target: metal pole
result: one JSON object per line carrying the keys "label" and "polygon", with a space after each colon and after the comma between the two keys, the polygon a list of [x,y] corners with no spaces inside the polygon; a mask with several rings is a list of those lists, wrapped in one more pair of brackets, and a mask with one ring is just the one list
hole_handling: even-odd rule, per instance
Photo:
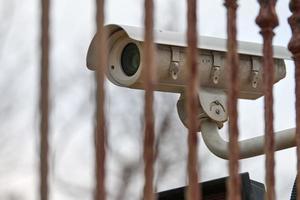
{"label": "metal pole", "polygon": [[198,181],[198,159],[197,153],[198,145],[197,130],[198,126],[197,119],[197,114],[196,114],[198,99],[197,93],[200,81],[198,78],[197,49],[197,0],[187,0],[188,8],[187,15],[187,25],[188,23],[187,32],[187,40],[188,44],[187,53],[187,89],[186,93],[187,99],[186,107],[188,118],[188,161],[187,165],[189,186],[188,185],[187,198],[189,200],[201,200],[201,190],[199,190]]}
{"label": "metal pole", "polygon": [[41,59],[40,94],[40,120],[40,200],[47,200],[49,191],[48,188],[48,152],[49,146],[48,142],[49,126],[49,42],[49,4],[50,4],[49,0],[42,0],[41,3],[42,10],[41,15]]}
{"label": "metal pole", "polygon": [[145,97],[144,117],[145,121],[144,144],[144,151],[143,153],[145,166],[144,171],[145,180],[144,191],[144,200],[154,200],[154,188],[153,184],[154,170],[155,155],[154,144],[155,139],[154,126],[154,117],[153,108],[155,81],[155,75],[154,52],[154,41],[153,30],[154,18],[153,20],[154,5],[153,0],[145,0],[144,4],[145,12],[145,17],[144,21],[145,27],[145,31],[144,35],[145,43],[143,50],[144,54],[144,59],[143,63],[145,63],[145,71],[144,75],[145,85]]}
{"label": "metal pole", "polygon": [[229,149],[230,153],[229,158],[229,174],[230,176],[228,180],[228,193],[227,198],[231,200],[241,200],[239,166],[238,156],[239,158],[239,152],[238,139],[239,135],[238,122],[238,115],[237,100],[239,88],[239,56],[237,52],[237,28],[236,24],[237,14],[237,9],[238,7],[237,0],[225,0],[224,4],[227,9],[227,33],[228,37],[227,44],[227,50],[228,50],[226,62],[226,67],[228,71],[228,104],[229,126]]}

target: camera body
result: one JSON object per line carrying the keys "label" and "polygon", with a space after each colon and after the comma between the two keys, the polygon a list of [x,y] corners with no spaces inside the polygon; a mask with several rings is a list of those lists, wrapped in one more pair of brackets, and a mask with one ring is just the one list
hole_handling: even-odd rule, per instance
{"label": "camera body", "polygon": [[[115,25],[106,25],[108,37],[108,57],[107,76],[111,82],[119,86],[137,89],[143,89],[143,45],[144,29],[136,27]],[[156,65],[157,91],[183,93],[185,89],[187,80],[186,65],[186,38],[184,33],[157,30],[154,32],[156,47],[155,57],[156,61]],[[227,90],[226,55],[226,40],[217,38],[200,36],[198,46],[199,50],[198,54],[199,78],[201,87],[208,88],[219,89],[225,91]],[[263,95],[263,87],[262,74],[263,70],[262,61],[262,45],[248,42],[238,42],[239,64],[239,75],[240,87],[239,98],[248,99],[257,99]],[[290,58],[290,54],[285,48],[274,46],[274,67],[275,65],[274,83],[284,78],[286,74],[285,64],[283,59]],[[100,35],[96,34],[92,41],[88,51],[87,60],[87,65],[89,69],[95,69],[98,57],[98,50],[97,41]],[[136,66],[132,69],[126,70],[126,65],[126,59],[132,59]],[[130,51],[137,54],[130,57]],[[127,60],[127,65],[131,62]],[[125,55],[128,50],[129,54]]]}
{"label": "camera body", "polygon": [[[200,86],[198,93],[199,105],[197,109],[197,119],[200,121],[208,118],[216,122],[220,128],[227,119],[227,111],[226,94],[228,85],[227,82],[226,50],[227,40],[218,38],[199,36],[198,53],[198,74]],[[144,29],[136,27],[110,24],[105,26],[108,37],[108,62],[106,71],[108,79],[115,84],[119,86],[136,89],[144,89],[143,76],[144,65],[143,61]],[[154,37],[156,46],[155,53],[156,81],[157,80],[156,90],[164,92],[181,93],[177,106],[178,113],[181,120],[186,127],[187,123],[187,114],[185,110],[185,90],[187,83],[187,73],[186,38],[185,33],[155,30]],[[239,64],[239,91],[238,98],[245,99],[257,99],[263,95],[263,70],[262,45],[249,42],[238,42]],[[285,77],[286,71],[284,59],[290,59],[291,56],[287,49],[283,47],[274,46],[274,84]],[[99,34],[97,33],[94,37],[90,45],[87,56],[87,67],[94,71],[99,59]]]}

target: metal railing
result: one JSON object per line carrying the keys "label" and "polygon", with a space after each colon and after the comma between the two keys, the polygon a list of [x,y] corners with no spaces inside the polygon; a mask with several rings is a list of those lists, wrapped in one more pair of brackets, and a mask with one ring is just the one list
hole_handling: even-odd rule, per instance
{"label": "metal railing", "polygon": [[[261,34],[263,38],[263,62],[264,70],[270,72],[263,75],[264,84],[265,134],[266,173],[265,177],[266,183],[266,199],[271,200],[275,199],[274,152],[273,101],[273,89],[274,70],[272,41],[274,34],[273,30],[279,24],[275,9],[276,0],[259,0],[260,10],[255,22],[261,29]],[[239,59],[237,49],[237,29],[236,25],[238,4],[238,0],[225,0],[224,4],[227,10],[227,33],[228,37],[227,50],[227,62],[229,82],[228,102],[229,118],[229,163],[228,200],[241,200],[239,173],[239,155],[238,136],[239,138],[237,99],[239,89],[238,74]],[[197,18],[197,0],[187,0],[188,8],[187,14],[188,24],[186,37],[188,46],[187,52],[188,64],[187,102],[188,120],[188,160],[187,169],[189,185],[186,197],[190,200],[201,200],[201,190],[197,187],[199,182],[197,152],[197,125],[196,115],[198,79],[197,74]],[[144,75],[145,79],[145,99],[144,118],[145,122],[144,143],[144,161],[145,165],[144,172],[145,180],[143,196],[145,200],[151,200],[155,199],[153,178],[154,174],[155,150],[154,145],[155,137],[154,130],[153,93],[156,84],[155,74],[153,32],[153,14],[154,4],[153,0],[145,0],[145,30],[144,60],[146,71]],[[96,26],[100,36],[99,44],[100,48],[99,57],[100,62],[96,69],[96,76],[97,88],[96,103],[95,150],[95,158],[96,162],[95,173],[96,180],[95,191],[95,200],[106,200],[105,177],[105,145],[107,134],[105,123],[105,97],[104,80],[107,61],[106,37],[104,27],[104,0],[97,0],[95,4],[96,8]],[[49,109],[49,29],[49,18],[50,0],[41,0],[41,53],[40,100],[40,199],[48,200],[48,139]],[[296,91],[296,122],[297,166],[298,174],[300,170],[300,65],[300,0],[291,0],[290,7],[292,14],[289,21],[293,34],[288,47],[292,53],[295,63]],[[300,179],[297,179],[298,186],[296,191],[300,194]]]}

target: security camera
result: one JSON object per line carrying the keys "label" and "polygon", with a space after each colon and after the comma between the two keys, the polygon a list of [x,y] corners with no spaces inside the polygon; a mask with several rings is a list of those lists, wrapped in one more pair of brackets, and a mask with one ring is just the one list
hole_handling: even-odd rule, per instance
{"label": "security camera", "polygon": [[[217,38],[200,36],[199,41],[198,63],[200,84],[199,99],[200,108],[199,113],[200,118],[207,116],[218,123],[220,127],[227,120],[226,97],[227,86],[226,75],[226,40]],[[143,89],[144,85],[142,76],[143,72],[143,45],[144,29],[136,27],[119,25],[108,25],[105,27],[108,34],[108,55],[107,76],[111,82],[119,86],[137,89]],[[184,105],[185,100],[184,95],[187,74],[186,69],[186,47],[185,34],[176,32],[164,31],[159,30],[154,32],[156,47],[156,57],[157,85],[156,90],[165,92],[182,93],[177,105],[179,115],[182,122],[186,125],[187,120]],[[239,98],[246,99],[257,99],[263,95],[262,66],[262,45],[248,42],[238,42],[239,64],[239,77],[240,85]],[[274,83],[284,78],[286,73],[285,64],[283,59],[290,57],[289,51],[282,47],[274,47],[274,67],[275,65]],[[97,41],[100,39],[97,33],[92,41],[88,51],[87,60],[87,65],[89,69],[95,69],[97,63],[99,48]]]}
{"label": "security camera", "polygon": [[[130,26],[108,25],[106,27],[108,35],[108,56],[107,75],[110,81],[117,85],[137,89],[143,89],[143,53],[142,49],[144,43],[143,39],[144,33],[144,29]],[[156,90],[166,92],[171,92],[180,93],[184,92],[186,85],[186,47],[185,34],[181,33],[160,30],[155,32],[156,54],[157,84]],[[225,65],[226,53],[226,40],[217,38],[200,36],[199,39],[199,50],[198,57],[200,85],[204,88],[209,88],[220,89],[226,92],[226,69]],[[238,42],[240,58],[239,62],[240,64],[240,87],[239,98],[250,99],[256,99],[263,95],[262,70],[262,56],[261,52],[262,46],[258,44],[247,42]],[[284,59],[290,56],[286,49],[281,47],[274,47],[275,78],[274,83],[284,78],[286,73]],[[87,65],[89,69],[95,69],[98,57],[97,53],[99,48],[96,41],[100,39],[97,33],[92,41],[88,51],[87,60]]]}
{"label": "security camera", "polygon": [[[226,39],[215,38],[213,37],[199,36],[198,53],[198,75],[200,80],[198,117],[199,121],[208,119],[214,122],[219,129],[223,124],[227,119],[226,93],[227,89],[226,47],[227,43]],[[143,89],[144,87],[142,74],[144,69],[143,57],[144,33],[144,29],[130,26],[109,24],[105,26],[106,31],[108,35],[108,51],[107,76],[110,81],[119,86],[137,89]],[[156,91],[177,93],[181,94],[177,107],[180,119],[186,126],[187,122],[185,107],[185,91],[187,80],[187,74],[186,37],[185,33],[155,30],[154,35],[156,47],[155,62],[157,82]],[[239,81],[240,89],[238,97],[242,99],[257,99],[263,95],[263,84],[262,75],[263,71],[262,60],[262,45],[249,42],[238,42],[239,64]],[[274,84],[285,77],[286,71],[284,59],[290,59],[291,55],[284,47],[274,46]],[[88,50],[87,59],[87,67],[94,71],[98,62],[100,50],[98,44],[100,37],[98,32],[94,37]]]}

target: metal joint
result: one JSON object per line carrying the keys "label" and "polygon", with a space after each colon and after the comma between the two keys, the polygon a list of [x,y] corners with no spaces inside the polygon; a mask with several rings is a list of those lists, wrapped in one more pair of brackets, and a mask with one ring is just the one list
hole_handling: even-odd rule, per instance
{"label": "metal joint", "polygon": [[226,95],[224,91],[216,89],[208,88],[201,88],[198,93],[198,95],[200,102],[201,106],[204,111],[208,116],[208,117],[214,121],[221,123],[225,122],[227,120],[227,116]]}
{"label": "metal joint", "polygon": [[251,83],[251,85],[253,88],[257,88],[258,83],[259,79],[260,61],[261,62],[259,58],[257,57],[253,57],[252,55],[251,60],[252,64],[251,75],[250,79]]}
{"label": "metal joint", "polygon": [[169,70],[170,74],[174,81],[175,80],[178,78],[179,71],[181,69],[179,68],[180,64],[179,65],[180,61],[180,48],[178,47],[171,47],[171,61]]}
{"label": "metal joint", "polygon": [[213,55],[213,65],[211,71],[211,77],[212,81],[214,84],[218,84],[219,82],[220,77],[221,73],[220,69],[223,64],[222,65],[222,61],[221,54],[218,52],[214,52],[212,53]]}

